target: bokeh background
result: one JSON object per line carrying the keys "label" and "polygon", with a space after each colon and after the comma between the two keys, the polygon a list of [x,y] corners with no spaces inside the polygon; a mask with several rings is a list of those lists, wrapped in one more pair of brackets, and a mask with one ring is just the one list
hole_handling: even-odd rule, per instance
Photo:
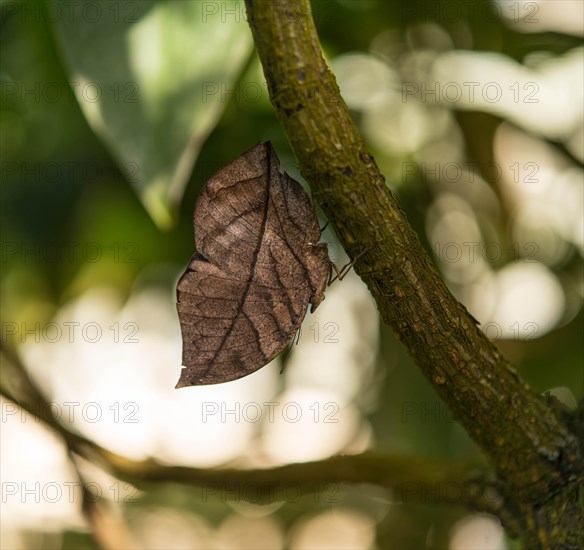
{"label": "bokeh background", "polygon": [[[188,0],[160,2],[23,2],[1,1],[1,133],[2,347],[16,354],[64,425],[110,450],[136,460],[152,457],[165,464],[198,467],[266,467],[373,449],[397,455],[484,461],[484,457],[455,421],[379,318],[372,298],[356,274],[332,285],[316,314],[308,315],[282,375],[279,359],[245,379],[222,385],[174,390],[181,366],[181,338],[175,306],[175,285],[194,250],[191,215],[197,195],[208,176],[259,141],[272,139],[285,170],[303,182],[270,103],[241,2]],[[396,197],[453,291],[538,392],[550,392],[571,408],[582,395],[583,113],[583,3],[579,0],[505,1],[322,0],[312,4],[323,47],[356,122]],[[472,513],[456,504],[436,505],[431,493],[423,504],[400,501],[374,485],[334,485],[310,495],[292,487],[286,500],[262,505],[216,487],[189,487],[161,482],[139,491],[87,462],[80,465],[96,499],[103,502],[134,547],[225,549],[515,548],[495,517]],[[2,549],[98,548],[82,514],[78,480],[61,441],[44,425],[3,397],[1,403]],[[337,265],[347,262],[330,227],[322,234]]]}

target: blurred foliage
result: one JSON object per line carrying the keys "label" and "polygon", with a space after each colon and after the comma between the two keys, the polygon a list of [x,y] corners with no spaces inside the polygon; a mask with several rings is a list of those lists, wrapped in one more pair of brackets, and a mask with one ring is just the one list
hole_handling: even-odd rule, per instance
{"label": "blurred foliage", "polygon": [[[111,110],[100,119],[90,110],[81,108],[69,83],[78,80],[77,73],[106,87],[109,81],[135,80],[136,75],[128,75],[120,37],[100,35],[102,50],[87,48],[87,35],[82,26],[49,22],[36,1],[4,1],[0,6],[2,36],[0,84],[2,88],[0,154],[2,160],[0,227],[2,242],[2,320],[47,323],[64,302],[95,286],[110,285],[128,297],[141,273],[154,266],[150,283],[166,287],[170,301],[175,281],[194,251],[191,214],[199,190],[208,177],[257,141],[272,139],[285,167],[297,177],[290,150],[269,103],[256,55],[247,53],[244,39],[234,58],[209,38],[199,36],[197,27],[190,33],[188,15],[178,17],[182,26],[171,54],[160,61],[171,87],[165,90],[156,125],[138,115],[130,122],[119,119],[126,107]],[[578,37],[551,31],[525,34],[495,15],[489,1],[460,2],[467,7],[454,19],[448,9],[453,0],[402,0],[380,1],[325,0],[314,2],[314,16],[328,60],[345,53],[370,51],[374,37],[389,32],[401,57],[414,50],[434,48],[424,25],[435,22],[451,40],[453,50],[496,52],[520,63],[535,51],[558,57],[581,45]],[[368,412],[373,429],[375,448],[390,452],[483,460],[482,455],[450,415],[386,327],[382,327],[377,373]],[[583,396],[582,369],[581,257],[576,251],[561,265],[552,267],[556,274],[577,288],[571,314],[551,332],[533,341],[501,340],[501,348],[539,392],[563,386],[576,398]],[[149,132],[158,138],[138,152],[144,165],[156,154],[162,170],[171,173],[189,140],[195,138],[200,151],[185,188],[174,226],[160,230],[113,159],[128,161],[127,142],[137,143]],[[463,508],[402,504],[391,507],[378,524],[378,548],[446,548],[450,527],[466,513]],[[427,212],[436,194],[421,171],[404,185],[395,180],[396,168],[409,157],[382,150],[373,142],[370,146],[407,216],[431,254],[433,250],[425,230]],[[217,526],[233,509],[217,498],[205,503],[190,488],[158,485],[125,510],[129,520],[140,507],[174,508],[196,512]],[[453,113],[463,139],[466,158],[483,164],[493,161],[493,136],[504,119],[490,114],[469,111]],[[331,508],[307,498],[283,505],[275,511],[285,528],[314,511]],[[346,487],[338,505],[366,509],[378,495],[373,488]],[[221,88],[214,98],[216,105],[201,104],[188,78],[218,79],[228,92]],[[89,535],[70,530],[63,538],[63,548],[95,548]],[[581,169],[581,160],[555,139],[546,141]],[[176,9],[196,2],[164,2],[167,15],[176,18]],[[173,39],[175,21],[170,21],[163,37],[166,45]],[[162,9],[163,2],[135,3],[142,9]],[[225,108],[218,120],[206,110]],[[218,77],[201,76],[218,65]],[[361,127],[363,114],[355,109],[355,119]],[[152,46],[145,38],[144,57]],[[492,221],[505,227],[506,219]],[[498,197],[502,192],[491,184]]]}

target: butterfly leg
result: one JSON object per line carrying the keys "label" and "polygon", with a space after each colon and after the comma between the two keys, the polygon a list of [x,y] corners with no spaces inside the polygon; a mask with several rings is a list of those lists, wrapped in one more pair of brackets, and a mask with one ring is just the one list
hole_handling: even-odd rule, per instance
{"label": "butterfly leg", "polygon": [[[332,269],[329,278],[328,286],[330,286],[333,282],[337,280],[342,280],[346,276],[353,266],[357,258],[354,258],[353,260],[344,266],[340,269],[333,263],[331,263]],[[333,270],[337,274],[331,279]]]}
{"label": "butterfly leg", "polygon": [[329,278],[328,287],[336,280],[341,280],[348,274],[355,263],[361,256],[371,248],[370,246],[355,256],[349,263],[344,266],[339,270],[335,264],[331,262],[331,265],[336,274],[334,278],[331,279],[332,274],[332,270],[331,270]]}
{"label": "butterfly leg", "polygon": [[301,329],[299,328],[295,336],[289,345],[284,355],[282,360],[282,364],[280,374],[284,374],[283,373],[287,365],[288,360],[290,356],[294,345],[298,345],[300,338],[301,333]]}

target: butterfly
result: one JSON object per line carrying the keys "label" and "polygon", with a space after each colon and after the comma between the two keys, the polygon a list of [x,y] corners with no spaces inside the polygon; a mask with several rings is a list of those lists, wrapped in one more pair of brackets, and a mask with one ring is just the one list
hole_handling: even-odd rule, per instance
{"label": "butterfly", "polygon": [[219,171],[206,183],[197,200],[194,213],[194,228],[196,251],[177,285],[177,306],[183,340],[182,369],[177,387],[222,383],[243,377],[261,368],[283,351],[299,329],[308,307],[314,312],[323,299],[332,266],[325,243],[319,243],[321,232],[315,210],[308,196],[300,184],[287,174],[280,172],[278,158],[270,142],[255,145]]}

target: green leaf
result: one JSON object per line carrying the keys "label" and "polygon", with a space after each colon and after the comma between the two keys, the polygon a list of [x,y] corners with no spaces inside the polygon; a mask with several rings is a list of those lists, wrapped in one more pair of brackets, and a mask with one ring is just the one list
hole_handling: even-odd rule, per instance
{"label": "green leaf", "polygon": [[118,1],[104,0],[88,3],[60,0],[52,4],[52,16],[64,57],[69,69],[71,86],[89,124],[110,150],[124,174],[132,183],[149,214],[160,227],[169,227],[173,222],[172,212],[180,200],[201,146],[218,121],[243,66],[250,54],[252,43],[245,17],[243,2],[186,0],[160,1]]}

